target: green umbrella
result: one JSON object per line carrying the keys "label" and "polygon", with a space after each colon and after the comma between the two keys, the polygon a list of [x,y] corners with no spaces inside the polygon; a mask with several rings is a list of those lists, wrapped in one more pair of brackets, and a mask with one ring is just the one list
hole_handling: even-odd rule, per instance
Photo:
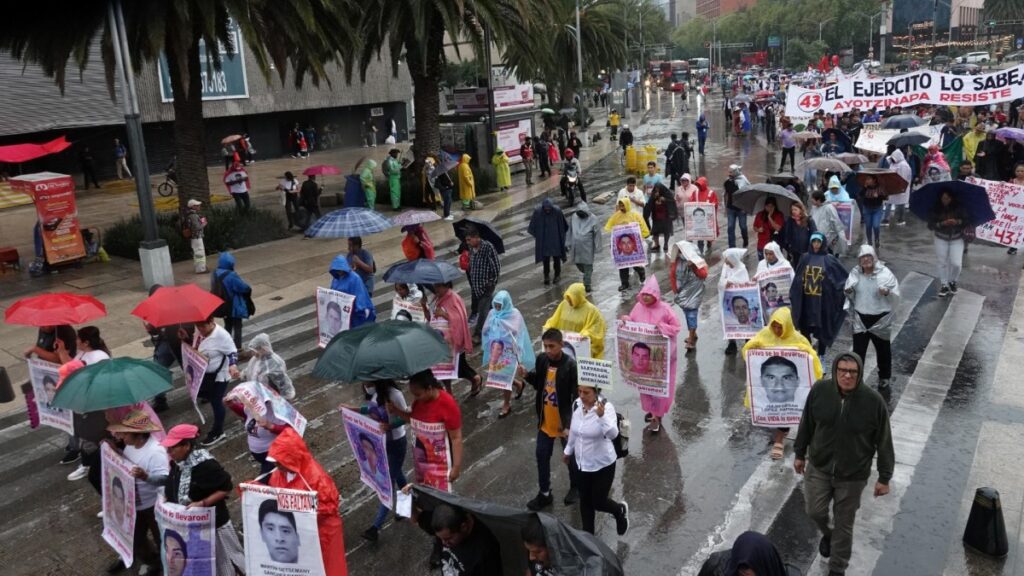
{"label": "green umbrella", "polygon": [[549,108],[542,108],[541,111],[542,114],[550,114],[552,115],[557,113],[553,110],[554,109]]}
{"label": "green umbrella", "polygon": [[78,413],[83,413],[126,406],[148,399],[171,389],[171,371],[149,360],[142,360],[131,358],[116,358],[98,362],[75,371],[59,387],[52,403],[55,407],[68,409]]}
{"label": "green umbrella", "polygon": [[318,377],[346,382],[404,378],[427,369],[451,357],[449,347],[439,332],[422,323],[399,320],[389,320],[338,333],[328,344],[311,372]]}

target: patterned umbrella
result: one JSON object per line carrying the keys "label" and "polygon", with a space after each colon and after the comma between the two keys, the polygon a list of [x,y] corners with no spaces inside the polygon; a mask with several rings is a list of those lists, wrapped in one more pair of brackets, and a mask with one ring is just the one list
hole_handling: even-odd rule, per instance
{"label": "patterned umbrella", "polygon": [[5,322],[9,324],[15,324],[41,327],[67,324],[71,325],[82,324],[107,315],[106,307],[98,300],[92,296],[67,293],[50,293],[19,300],[5,311]]}
{"label": "patterned umbrella", "polygon": [[359,208],[355,207],[336,210],[323,216],[306,229],[305,236],[309,238],[345,238],[368,235],[383,231],[393,225],[390,220],[378,212],[367,208]]}
{"label": "patterned umbrella", "polygon": [[442,218],[433,211],[425,210],[408,210],[392,218],[392,221],[395,226],[406,226],[425,223],[439,220]]}

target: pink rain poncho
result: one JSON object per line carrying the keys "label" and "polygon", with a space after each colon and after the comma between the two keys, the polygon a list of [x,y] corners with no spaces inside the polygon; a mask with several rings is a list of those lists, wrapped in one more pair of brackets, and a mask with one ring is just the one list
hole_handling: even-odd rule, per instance
{"label": "pink rain poncho", "polygon": [[[671,407],[675,393],[677,362],[677,335],[682,328],[670,305],[661,300],[661,293],[657,278],[652,274],[646,281],[637,296],[637,302],[628,316],[629,321],[654,325],[658,328],[662,335],[669,338],[669,347],[671,351],[669,377],[669,394],[667,398],[663,398],[640,393],[641,406],[643,410],[659,418],[665,415]],[[653,296],[656,300],[654,304],[647,306],[640,298],[645,294]]]}

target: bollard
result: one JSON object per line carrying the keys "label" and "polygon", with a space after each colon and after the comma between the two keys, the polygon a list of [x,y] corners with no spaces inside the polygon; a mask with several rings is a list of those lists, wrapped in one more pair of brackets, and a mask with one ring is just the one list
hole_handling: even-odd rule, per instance
{"label": "bollard", "polygon": [[15,397],[12,384],[8,375],[5,367],[0,367],[0,403],[8,403],[13,401]]}
{"label": "bollard", "polygon": [[994,488],[984,487],[977,489],[965,530],[963,538],[964,543],[974,549],[987,555],[995,557],[1004,557],[1008,552],[1008,543],[999,494]]}

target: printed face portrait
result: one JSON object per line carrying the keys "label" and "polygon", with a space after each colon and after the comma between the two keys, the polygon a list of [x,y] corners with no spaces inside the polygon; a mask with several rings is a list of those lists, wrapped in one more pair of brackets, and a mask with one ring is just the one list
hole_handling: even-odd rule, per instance
{"label": "printed face portrait", "polygon": [[621,236],[617,240],[617,244],[618,250],[621,255],[633,255],[636,251],[636,243],[631,235],[626,234]]}
{"label": "printed face portrait", "polygon": [[360,439],[361,446],[365,455],[366,461],[371,471],[375,473],[377,472],[379,463],[378,460],[379,457],[376,451],[373,443],[368,437],[362,436]]}
{"label": "printed face portrait", "polygon": [[639,342],[634,344],[631,350],[631,367],[633,372],[644,374],[649,374],[651,371],[651,350],[646,344]]}
{"label": "printed face portrait", "polygon": [[704,210],[700,208],[698,208],[693,211],[693,215],[694,227],[697,229],[702,229],[706,228],[707,224],[707,216]]}
{"label": "printed face portrait", "polygon": [[502,355],[504,351],[504,342],[500,340],[496,340],[491,342],[490,349],[490,361],[492,365],[493,365],[500,361]]}
{"label": "printed face portrait", "polygon": [[798,371],[796,365],[791,361],[780,356],[773,356],[764,362],[761,367],[761,382],[769,402],[776,403],[794,402],[795,393],[799,383]]}
{"label": "printed face portrait", "polygon": [[260,507],[260,526],[261,538],[266,546],[268,554],[274,562],[289,564],[294,564],[298,562],[300,540],[297,531],[293,513],[279,511],[275,500],[265,500]]}
{"label": "printed face portrait", "polygon": [[413,321],[413,317],[407,310],[401,310],[396,313],[395,319],[398,320],[409,321]]}
{"label": "printed face portrait", "polygon": [[47,406],[51,405],[53,401],[57,389],[55,380],[49,376],[45,376],[43,379],[43,386],[46,396],[46,402]]}
{"label": "printed face portrait", "polygon": [[325,332],[326,334],[333,335],[341,331],[342,327],[342,313],[340,305],[336,302],[330,302],[327,306]]}
{"label": "printed face portrait", "polygon": [[734,315],[739,323],[745,325],[750,323],[750,308],[749,304],[745,298],[741,296],[735,296],[731,303],[731,308]]}
{"label": "printed face portrait", "polygon": [[195,379],[195,371],[193,365],[186,365],[186,378],[187,382],[193,382]]}
{"label": "printed face portrait", "polygon": [[176,532],[172,530],[166,530],[164,537],[164,563],[168,576],[182,576],[185,572],[188,560],[184,539]]}
{"label": "printed face portrait", "polygon": [[126,510],[125,493],[124,487],[120,478],[114,476],[111,482],[110,495],[111,495],[110,504],[112,519],[115,526],[119,528],[123,527],[125,523]]}
{"label": "printed face portrait", "polygon": [[764,289],[764,293],[765,297],[768,302],[776,302],[778,299],[778,290],[777,286],[773,283],[767,283]]}

